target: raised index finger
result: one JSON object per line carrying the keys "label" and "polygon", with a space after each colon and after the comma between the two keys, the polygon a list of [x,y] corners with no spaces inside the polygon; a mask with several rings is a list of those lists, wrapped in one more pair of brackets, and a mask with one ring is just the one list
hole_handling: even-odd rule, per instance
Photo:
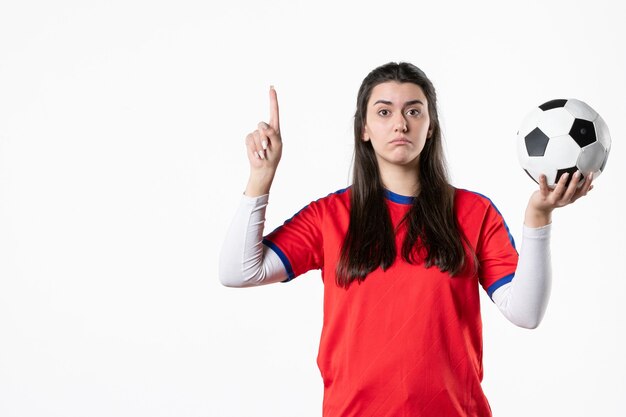
{"label": "raised index finger", "polygon": [[270,117],[269,124],[276,132],[280,132],[279,119],[279,109],[277,95],[276,91],[273,86],[270,86]]}

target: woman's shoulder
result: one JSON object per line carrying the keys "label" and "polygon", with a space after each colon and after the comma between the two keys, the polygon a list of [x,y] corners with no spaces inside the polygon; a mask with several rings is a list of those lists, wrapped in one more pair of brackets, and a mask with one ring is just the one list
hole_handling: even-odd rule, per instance
{"label": "woman's shoulder", "polygon": [[321,198],[324,199],[338,199],[336,198],[342,199],[348,197],[351,189],[351,186],[349,186],[332,192],[327,195],[327,196]]}
{"label": "woman's shoulder", "polygon": [[314,200],[312,200],[310,204],[319,205],[332,205],[342,201],[350,201],[350,186],[331,192],[324,196],[318,198]]}
{"label": "woman's shoulder", "polygon": [[326,195],[311,201],[300,210],[297,214],[298,214],[306,210],[312,210],[316,212],[324,213],[328,211],[336,211],[336,207],[342,207],[344,208],[349,207],[350,199],[350,187],[346,187],[329,193]]}
{"label": "woman's shoulder", "polygon": [[481,193],[476,191],[459,188],[455,188],[455,203],[460,204],[460,203],[479,204],[486,206],[493,204],[490,198],[485,195]]}
{"label": "woman's shoulder", "polygon": [[465,189],[455,188],[455,208],[457,213],[482,211],[480,212],[486,212],[491,209],[499,213],[499,211],[491,198],[479,192]]}
{"label": "woman's shoulder", "polygon": [[314,204],[321,208],[325,213],[329,213],[333,214],[339,211],[343,212],[347,210],[349,211],[350,203],[350,196],[351,188],[350,186],[332,192],[312,202]]}

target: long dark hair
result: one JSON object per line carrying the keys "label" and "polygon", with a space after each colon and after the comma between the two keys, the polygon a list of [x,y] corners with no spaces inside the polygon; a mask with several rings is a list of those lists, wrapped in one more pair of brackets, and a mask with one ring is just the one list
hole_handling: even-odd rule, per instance
{"label": "long dark hair", "polygon": [[412,64],[403,62],[398,63],[390,62],[371,71],[364,79],[358,92],[356,112],[354,118],[354,136],[355,142],[353,178],[349,227],[342,246],[339,262],[336,269],[337,284],[347,288],[355,280],[362,282],[370,272],[379,267],[385,270],[392,265],[396,257],[395,233],[385,200],[385,193],[375,153],[370,141],[362,141],[366,121],[367,105],[374,87],[381,83],[391,81],[416,84],[422,89],[427,99],[430,122],[430,134],[420,155],[418,178],[420,189],[418,198],[414,198],[410,209],[402,221],[407,223],[407,234],[402,246],[401,255],[404,260],[413,264],[424,262],[426,267],[435,266],[453,276],[462,270],[466,262],[465,244],[476,261],[474,253],[459,229],[454,212],[454,188],[449,184],[444,155],[434,86],[422,71]]}

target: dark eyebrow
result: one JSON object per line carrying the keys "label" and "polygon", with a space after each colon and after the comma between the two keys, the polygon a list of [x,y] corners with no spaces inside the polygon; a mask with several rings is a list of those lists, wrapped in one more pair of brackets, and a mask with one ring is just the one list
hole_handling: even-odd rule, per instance
{"label": "dark eyebrow", "polygon": [[[424,105],[424,104],[421,100],[415,99],[416,100],[411,100],[406,102],[404,105],[405,107],[411,105],[416,104],[420,104]],[[388,105],[392,105],[393,103],[390,101],[380,99],[382,100],[377,100],[373,105],[379,104],[379,103]]]}

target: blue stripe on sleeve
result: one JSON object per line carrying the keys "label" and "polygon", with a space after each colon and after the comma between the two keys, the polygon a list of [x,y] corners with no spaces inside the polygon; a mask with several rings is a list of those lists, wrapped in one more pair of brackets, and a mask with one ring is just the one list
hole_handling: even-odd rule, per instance
{"label": "blue stripe on sleeve", "polygon": [[274,243],[267,239],[263,239],[262,243],[267,246],[271,249],[278,255],[284,266],[289,277],[283,282],[288,282],[292,280],[295,276],[291,265],[287,257],[281,249]]}
{"label": "blue stripe on sleeve", "polygon": [[492,300],[493,302],[492,296],[495,291],[501,287],[509,283],[513,280],[515,274],[513,273],[501,278],[492,284],[487,290],[487,292],[489,296]]}

